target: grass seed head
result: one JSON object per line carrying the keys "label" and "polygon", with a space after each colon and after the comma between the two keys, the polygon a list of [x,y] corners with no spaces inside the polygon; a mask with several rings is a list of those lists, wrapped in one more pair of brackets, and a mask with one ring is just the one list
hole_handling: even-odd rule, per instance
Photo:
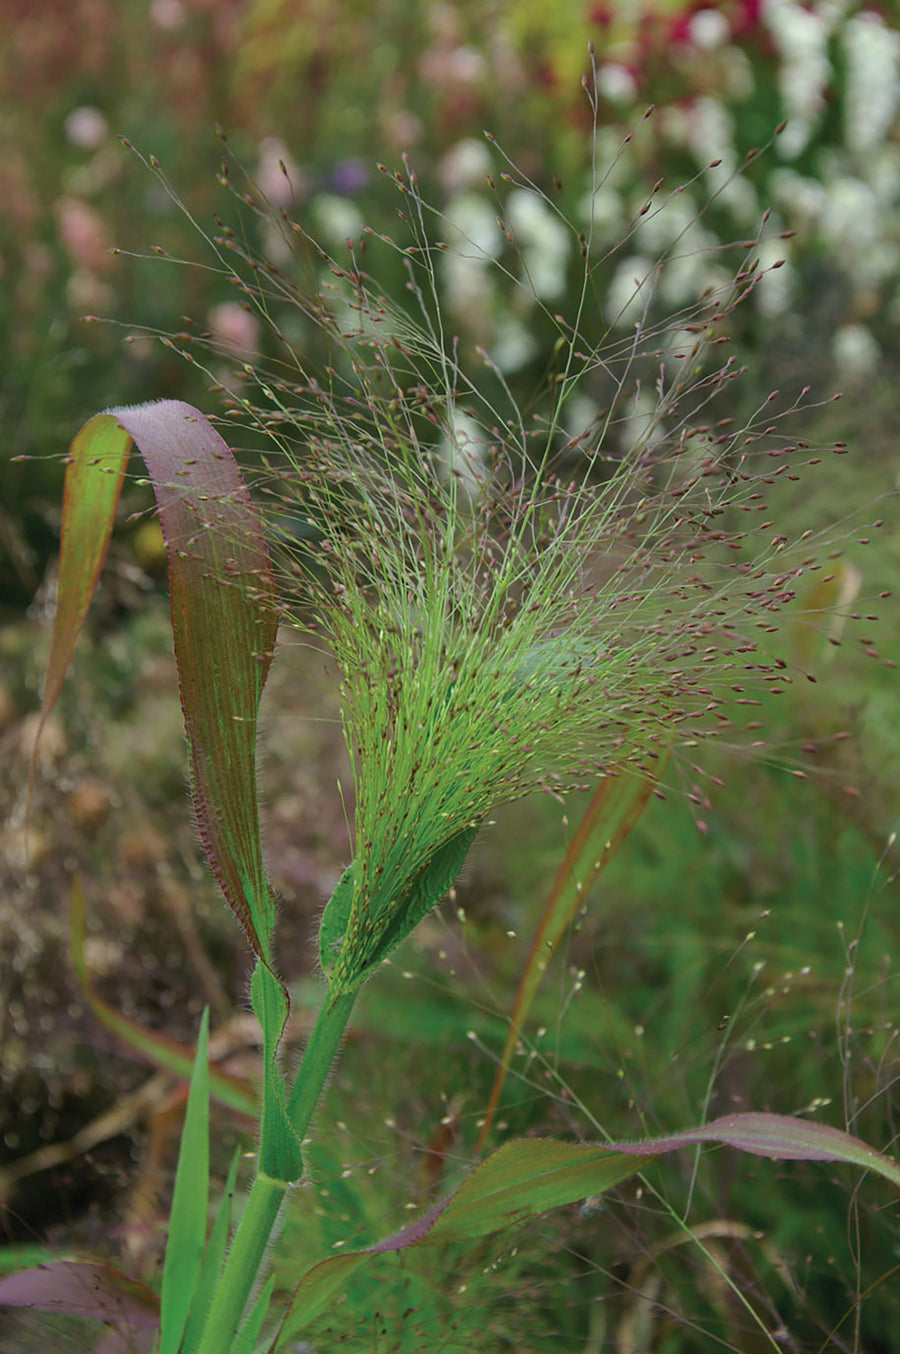
{"label": "grass seed head", "polygon": [[[326,641],[341,672],[342,719],[355,782],[354,899],[348,939],[371,951],[437,850],[483,820],[495,805],[540,791],[560,796],[627,768],[652,777],[662,749],[732,735],[742,719],[753,734],[762,697],[783,693],[797,676],[780,642],[786,621],[802,623],[807,586],[837,566],[825,560],[831,546],[791,520],[804,470],[820,460],[782,426],[809,408],[805,389],[793,401],[773,392],[742,417],[735,385],[744,373],[728,350],[736,319],[765,274],[748,256],[748,240],[716,249],[711,284],[673,311],[661,303],[670,269],[685,277],[682,236],[668,243],[616,315],[605,316],[603,286],[614,250],[597,257],[588,234],[508,163],[506,194],[530,194],[576,237],[578,268],[565,316],[550,311],[534,286],[503,200],[497,202],[509,248],[492,264],[515,304],[556,337],[543,384],[514,391],[489,346],[448,331],[441,279],[452,234],[411,173],[398,176],[409,244],[369,231],[339,259],[322,250],[287,213],[250,204],[308,275],[307,285],[273,256],[254,257],[243,237],[226,231],[211,242],[225,272],[280,345],[276,366],[243,364],[225,385],[233,423],[264,433],[268,445],[257,478],[280,549],[286,620]],[[374,283],[367,254],[373,248],[405,270],[407,299],[400,304]],[[678,197],[677,189],[630,224],[617,250],[630,256],[636,241]],[[329,354],[318,368],[287,336],[299,320]]]}

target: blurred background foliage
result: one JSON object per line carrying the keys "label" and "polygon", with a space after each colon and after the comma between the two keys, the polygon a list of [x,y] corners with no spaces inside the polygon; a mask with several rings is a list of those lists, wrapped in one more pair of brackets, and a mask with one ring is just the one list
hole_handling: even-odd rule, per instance
{"label": "blurred background foliage", "polygon": [[[123,1056],[114,1073],[68,971],[65,912],[72,869],[83,870],[96,907],[93,969],[109,1001],[189,1041],[203,1000],[224,1012],[243,1002],[246,964],[191,846],[158,539],[129,515],[148,506],[141,486],[128,486],[99,611],[39,767],[30,858],[18,830],[29,711],[35,708],[57,543],[64,450],[80,424],[104,406],[172,396],[214,409],[209,386],[271,341],[159,179],[118,138],[152,157],[205,232],[218,215],[282,267],[277,243],[218,181],[224,146],[261,194],[337,253],[366,226],[397,235],[395,170],[407,151],[449,248],[437,271],[443,311],[464,352],[485,348],[522,405],[552,364],[553,314],[573,322],[582,267],[577,234],[593,225],[598,313],[585,319],[590,339],[630,332],[632,282],[677,240],[682,263],[661,303],[674,313],[715,277],[717,245],[756,236],[763,212],[771,211],[761,258],[778,263],[735,321],[744,375],[735,417],[780,387],[789,403],[803,385],[845,398],[809,414],[808,441],[847,440],[852,455],[829,461],[801,506],[820,527],[896,488],[900,333],[900,34],[892,7],[841,0],[734,0],[730,3],[414,0],[0,0],[0,407],[5,435],[0,454],[0,732],[5,750],[2,905],[4,1149],[13,1158],[67,1136],[142,1079]],[[676,793],[647,812],[556,966],[538,1016],[553,1049],[535,1048],[505,1114],[509,1130],[596,1134],[666,1130],[733,1106],[793,1111],[831,1100],[826,1115],[889,1149],[895,1141],[897,896],[886,846],[900,810],[896,673],[849,646],[811,655],[789,634],[796,662],[818,664],[819,685],[785,699],[766,725],[773,765],[721,760],[726,789],[697,790],[690,767],[680,770],[695,807]],[[713,1275],[722,1265],[758,1311],[783,1348],[900,1349],[891,1276],[900,1237],[877,1189],[825,1182],[820,1172],[716,1161],[698,1174],[698,1214],[765,1230],[672,1261],[672,1216],[633,1193],[599,1227],[573,1212],[521,1250],[448,1261],[441,1283],[424,1282],[412,1261],[390,1290],[359,1289],[329,1339],[367,1338],[366,1348],[423,1348],[424,1329],[471,1348],[472,1327],[445,1295],[472,1283],[490,1349],[708,1350],[711,1331],[744,1349],[771,1348]],[[320,1188],[320,1237],[289,1226],[285,1283],[326,1244],[373,1237],[394,1224],[417,1162],[416,1198],[442,1186],[446,1162],[470,1152],[494,1067],[476,1041],[498,1050],[515,982],[567,836],[558,806],[545,802],[503,814],[459,887],[465,923],[449,908],[420,928],[408,965],[370,988],[329,1105],[350,1127],[315,1149],[323,1178],[338,1161],[347,1190]],[[274,680],[267,739],[267,839],[275,881],[301,916],[282,952],[288,974],[308,973],[307,932],[343,861],[343,813],[330,789],[343,764],[331,685],[290,655]],[[151,1174],[166,1128],[126,1127],[126,1150],[25,1182],[6,1232],[17,1239],[103,1211],[112,1192],[134,1254],[146,1223],[129,1176]],[[870,512],[888,522],[870,547],[849,542],[845,576],[860,612],[900,581],[900,535],[887,507]],[[488,177],[498,164],[484,129],[542,192],[504,199],[520,246],[510,252]],[[179,332],[186,318],[212,335],[223,362],[206,373],[151,337]],[[684,190],[640,232],[630,226],[657,179]],[[405,277],[397,253],[370,246],[380,285],[402,300]],[[886,601],[870,649],[900,661],[897,614]],[[592,181],[589,41],[595,45],[599,192]],[[773,764],[818,740],[804,787]],[[689,1172],[666,1166],[672,1209],[684,1208]],[[746,159],[784,119],[788,125],[766,153]],[[657,109],[619,156],[650,103]],[[654,1295],[664,1316],[639,1318]]]}
{"label": "blurred background foliage", "polygon": [[[773,376],[865,388],[867,407],[894,370],[900,275],[900,146],[895,135],[900,35],[875,5],[746,0],[723,4],[449,3],[316,4],[306,0],[85,0],[36,8],[4,1],[0,138],[4,201],[0,232],[3,447],[1,595],[5,605],[27,605],[53,552],[59,469],[53,458],[83,419],[104,406],[166,395],[203,399],[205,383],[173,353],[146,341],[123,347],[120,328],[82,324],[84,314],[173,333],[186,314],[231,345],[254,347],[263,340],[221,273],[126,256],[163,246],[174,258],[201,258],[202,243],[159,182],[121,147],[119,135],[152,156],[206,230],[216,210],[232,221],[236,210],[217,182],[223,127],[236,156],[275,207],[287,207],[329,248],[396,224],[396,193],[375,162],[395,168],[407,150],[429,201],[476,244],[482,260],[458,258],[441,271],[445,309],[462,336],[493,351],[504,371],[532,382],[547,360],[539,313],[488,275],[485,263],[503,252],[483,130],[585,229],[591,184],[588,42],[595,43],[599,91],[597,159],[602,171],[651,102],[658,112],[617,163],[594,202],[594,248],[611,252],[654,181],[663,177],[666,192],[719,159],[634,246],[610,254],[603,306],[613,319],[639,270],[685,229],[683,283],[664,298],[673,311],[697,283],[717,243],[755,236],[764,209],[773,211],[763,261],[787,260],[767,281],[741,336],[762,385]],[[575,240],[534,197],[510,210],[538,299],[571,319],[580,264]],[[789,124],[775,146],[737,179],[729,176],[784,118]]]}

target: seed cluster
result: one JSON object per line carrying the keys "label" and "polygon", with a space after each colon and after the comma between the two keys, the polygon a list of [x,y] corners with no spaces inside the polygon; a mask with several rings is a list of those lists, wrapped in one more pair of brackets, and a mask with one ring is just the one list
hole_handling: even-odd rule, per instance
{"label": "seed cluster", "polygon": [[[468,349],[445,331],[435,269],[445,245],[434,237],[435,214],[410,170],[395,177],[411,245],[379,237],[405,267],[409,305],[399,305],[380,290],[364,267],[367,236],[339,263],[310,240],[301,224],[241,193],[311,272],[307,285],[223,227],[211,243],[247,308],[266,320],[280,351],[276,366],[243,364],[228,399],[232,423],[265,433],[267,448],[251,472],[278,548],[285,620],[327,645],[341,673],[342,718],[354,778],[354,900],[347,939],[361,954],[373,949],[436,852],[503,802],[540,791],[560,796],[628,766],[654,778],[661,750],[758,727],[757,706],[802,675],[780,639],[786,624],[827,632],[834,613],[818,599],[842,583],[839,545],[792,522],[803,474],[823,458],[788,431],[811,407],[806,389],[791,401],[774,392],[746,417],[715,417],[740,407],[739,366],[721,350],[731,340],[735,315],[765,275],[753,256],[760,239],[737,242],[733,272],[722,284],[724,249],[717,250],[717,284],[674,316],[657,312],[671,251],[660,258],[654,277],[635,279],[641,317],[631,334],[548,315],[558,334],[552,371],[524,409],[487,352]],[[297,314],[330,352],[316,372],[287,334]],[[581,235],[581,317],[596,297],[591,241]],[[593,414],[583,427],[570,427],[569,411],[588,395]],[[186,331],[173,340],[185,352],[210,341],[211,334]],[[510,191],[536,190],[504,172]],[[654,211],[658,182],[640,215]]]}

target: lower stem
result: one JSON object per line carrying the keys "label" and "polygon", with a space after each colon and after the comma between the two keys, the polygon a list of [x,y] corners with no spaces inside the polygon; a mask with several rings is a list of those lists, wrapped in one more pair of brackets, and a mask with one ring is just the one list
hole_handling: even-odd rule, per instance
{"label": "lower stem", "polygon": [[251,1292],[258,1276],[268,1244],[288,1188],[288,1182],[280,1181],[258,1173],[254,1179],[223,1269],[220,1275],[196,1354],[227,1354],[240,1323]]}
{"label": "lower stem", "polygon": [[[240,1221],[218,1281],[196,1354],[226,1354],[239,1328],[252,1291],[260,1275],[267,1249],[287,1192],[292,1182],[276,1180],[259,1171],[253,1181]],[[356,992],[331,999],[326,995],[311,1032],[288,1104],[288,1115],[299,1139],[304,1138],[333,1064],[356,996]]]}

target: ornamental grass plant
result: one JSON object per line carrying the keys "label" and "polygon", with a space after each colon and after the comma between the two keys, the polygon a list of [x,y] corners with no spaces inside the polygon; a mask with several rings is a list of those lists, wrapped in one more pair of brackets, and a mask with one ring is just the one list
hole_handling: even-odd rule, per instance
{"label": "ornamental grass plant", "polygon": [[[473,1166],[492,1133],[507,1071],[546,966],[595,879],[653,797],[685,794],[702,829],[706,797],[696,789],[708,744],[768,755],[765,724],[769,701],[816,679],[822,651],[851,624],[843,548],[857,513],[821,532],[798,511],[817,465],[844,445],[809,446],[803,434],[815,409],[806,390],[770,393],[746,410],[730,342],[736,316],[768,282],[757,256],[767,231],[718,249],[704,273],[684,229],[610,315],[601,283],[613,256],[638,255],[642,233],[677,206],[683,189],[656,182],[613,250],[595,248],[591,214],[611,168],[594,162],[589,191],[572,210],[514,167],[489,137],[503,252],[491,260],[513,307],[555,336],[539,381],[524,391],[491,348],[460,342],[446,322],[440,281],[448,257],[485,259],[477,241],[456,231],[448,241],[409,164],[393,173],[401,219],[396,239],[365,232],[338,254],[321,249],[300,221],[241,186],[247,228],[204,231],[208,260],[265,329],[267,352],[249,361],[191,322],[164,341],[207,370],[221,411],[214,421],[179,400],[105,411],[83,427],[69,450],[57,603],[42,717],[56,701],[101,569],[132,444],[141,450],[167,550],[173,629],[197,823],[208,862],[256,957],[251,996],[263,1037],[253,1175],[245,1198],[234,1206],[237,1158],[211,1226],[208,1222],[208,1102],[224,1082],[207,1064],[208,1018],[201,1023],[174,1191],[160,1295],[106,1262],[61,1260],[0,1282],[0,1301],[110,1320],[123,1347],[195,1354],[325,1348],[306,1339],[378,1255],[474,1241],[562,1204],[596,1199],[664,1154],[721,1142],[756,1156],[851,1163],[897,1185],[900,1169],[891,1158],[826,1122],[749,1110],[678,1124],[633,1143],[510,1139]],[[302,1212],[311,1158],[328,1169],[319,1104],[359,992],[450,890],[495,809],[539,794],[563,800],[577,791],[593,796],[527,960],[493,1094],[444,1196],[382,1242],[320,1255],[288,1293],[276,1290],[271,1255],[287,1210]],[[298,1069],[281,1056],[291,997],[278,961],[278,931],[291,921],[267,881],[256,784],[257,714],[277,641],[334,671],[351,779],[343,794],[350,862],[321,914],[318,937],[319,1011]],[[574,324],[541,299],[534,248],[510,223],[510,201],[520,222],[530,201],[577,242]],[[764,1348],[783,1348],[780,1332],[728,1276],[737,1322]],[[665,306],[668,277],[690,263],[697,294],[672,315]],[[118,1025],[160,1062],[184,1073],[170,1047]],[[379,263],[406,279],[402,302],[378,286]],[[803,776],[803,754],[786,752],[790,771]],[[672,1224],[690,1236],[689,1202]]]}

